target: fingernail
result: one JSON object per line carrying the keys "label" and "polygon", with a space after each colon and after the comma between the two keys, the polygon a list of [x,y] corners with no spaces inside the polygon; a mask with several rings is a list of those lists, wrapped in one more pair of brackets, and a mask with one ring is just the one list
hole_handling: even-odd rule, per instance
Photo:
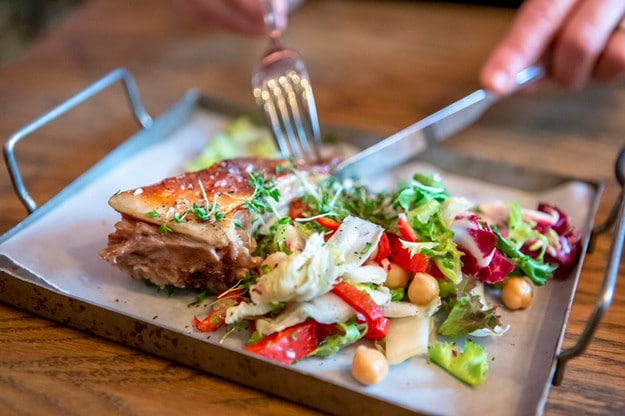
{"label": "fingernail", "polygon": [[492,88],[498,93],[507,93],[510,88],[510,78],[506,72],[499,70],[492,75],[490,80]]}

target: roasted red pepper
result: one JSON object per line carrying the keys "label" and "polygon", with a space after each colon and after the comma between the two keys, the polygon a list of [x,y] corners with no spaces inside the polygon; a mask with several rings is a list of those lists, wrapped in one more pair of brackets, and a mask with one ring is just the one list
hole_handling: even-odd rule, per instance
{"label": "roasted red pepper", "polygon": [[212,310],[207,317],[201,320],[194,316],[194,324],[197,329],[202,332],[212,332],[217,330],[225,324],[226,312],[228,308],[239,304],[243,299],[242,295],[244,291],[241,289],[232,289],[234,290],[229,290],[217,296],[216,301],[213,306]]}
{"label": "roasted red pepper", "polygon": [[350,306],[359,313],[363,315],[368,326],[367,338],[375,340],[379,340],[385,337],[388,329],[389,322],[382,310],[373,300],[369,295],[356,287],[344,281],[341,281],[332,288],[331,292],[338,296]]}
{"label": "roasted red pepper", "polygon": [[365,318],[361,313],[356,316],[356,322],[360,324],[367,324],[367,331],[364,338],[374,341],[382,340],[386,335],[388,331],[390,325],[390,321],[388,318],[384,318],[378,319],[370,323]]}
{"label": "roasted red pepper", "polygon": [[213,310],[207,317],[202,320],[194,316],[194,324],[197,329],[202,332],[213,332],[217,330],[222,327],[225,323],[225,313],[221,313],[217,311]]}
{"label": "roasted red pepper", "polygon": [[309,320],[269,335],[262,339],[257,343],[245,346],[244,350],[273,360],[288,365],[296,361],[304,358],[314,351],[317,347],[320,335],[319,324],[313,320]]}
{"label": "roasted red pepper", "polygon": [[384,232],[383,232],[379,242],[378,245],[378,250],[376,256],[374,260],[378,263],[385,259],[389,256],[390,252],[390,247],[388,235]]}
{"label": "roasted red pepper", "polygon": [[425,256],[419,253],[413,255],[408,249],[403,246],[400,237],[394,234],[388,234],[390,250],[389,259],[406,270],[410,271],[411,273],[424,272],[428,271],[429,259]]}
{"label": "roasted red pepper", "polygon": [[323,227],[329,230],[334,232],[335,231],[340,227],[340,222],[328,217],[319,217],[314,220]]}
{"label": "roasted red pepper", "polygon": [[399,214],[397,224],[401,235],[404,240],[410,242],[418,242],[417,237],[415,232],[408,222],[406,215],[402,213],[403,214]]}

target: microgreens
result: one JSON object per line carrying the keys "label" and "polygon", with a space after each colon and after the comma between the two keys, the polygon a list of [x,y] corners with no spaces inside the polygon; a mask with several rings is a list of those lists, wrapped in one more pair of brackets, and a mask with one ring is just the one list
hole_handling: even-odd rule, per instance
{"label": "microgreens", "polygon": [[171,230],[167,225],[168,224],[163,223],[158,227],[158,231],[163,234],[166,234],[172,231]]}
{"label": "microgreens", "polygon": [[[170,210],[164,217],[172,219],[176,224],[182,224],[190,213],[199,221],[204,222],[209,221],[212,219],[219,222],[225,218],[225,213],[220,210],[220,205],[216,203],[217,195],[214,196],[212,205],[208,200],[208,197],[201,182],[198,183],[202,193],[204,204],[196,202],[192,204],[186,200],[179,202],[180,205],[186,205],[187,209],[181,212],[179,211],[174,211],[173,206]],[[167,224],[164,223],[159,226],[159,232],[164,234],[170,232],[171,230]],[[145,214],[151,218],[156,218],[160,216],[159,212],[155,208]],[[240,223],[236,221],[235,226],[241,227]]]}
{"label": "microgreens", "polygon": [[243,207],[249,210],[251,214],[265,214],[268,210],[275,211],[271,201],[279,202],[281,196],[273,178],[265,178],[262,173],[254,172],[249,172],[249,179],[248,183],[252,186],[253,190],[252,194],[243,205]]}

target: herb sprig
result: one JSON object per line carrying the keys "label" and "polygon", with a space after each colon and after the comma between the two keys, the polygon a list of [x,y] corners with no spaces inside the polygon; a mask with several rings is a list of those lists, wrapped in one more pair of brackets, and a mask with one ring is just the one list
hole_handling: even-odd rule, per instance
{"label": "herb sprig", "polygon": [[279,202],[281,196],[278,188],[273,178],[266,177],[260,172],[249,172],[249,179],[248,183],[252,186],[253,190],[252,195],[244,202],[242,206],[250,211],[250,213],[262,215],[270,211],[277,213],[272,201]]}
{"label": "herb sprig", "polygon": [[[173,206],[165,216],[165,221],[159,227],[159,232],[165,234],[171,232],[171,228],[166,224],[169,219],[178,224],[183,223],[188,215],[193,215],[199,222],[216,221],[222,221],[225,217],[225,213],[221,209],[220,205],[216,201],[217,195],[214,196],[212,205],[209,201],[208,197],[201,181],[198,184],[201,190],[204,203],[193,202],[192,205],[189,201],[185,200],[180,203],[187,206],[187,209],[181,212],[179,211],[174,211]],[[151,218],[158,218],[161,214],[155,209],[154,209],[145,214]]]}

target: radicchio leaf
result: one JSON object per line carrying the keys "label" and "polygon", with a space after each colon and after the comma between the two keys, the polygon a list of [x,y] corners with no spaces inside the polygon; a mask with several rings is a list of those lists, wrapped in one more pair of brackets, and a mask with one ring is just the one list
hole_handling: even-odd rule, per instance
{"label": "radicchio leaf", "polygon": [[454,241],[460,250],[464,253],[461,259],[463,263],[462,272],[467,275],[477,277],[481,282],[488,283],[495,283],[503,280],[507,274],[513,270],[514,266],[503,256],[497,250],[497,245],[498,239],[489,226],[483,222],[477,214],[469,213],[464,213],[457,216],[451,228],[454,232]]}

